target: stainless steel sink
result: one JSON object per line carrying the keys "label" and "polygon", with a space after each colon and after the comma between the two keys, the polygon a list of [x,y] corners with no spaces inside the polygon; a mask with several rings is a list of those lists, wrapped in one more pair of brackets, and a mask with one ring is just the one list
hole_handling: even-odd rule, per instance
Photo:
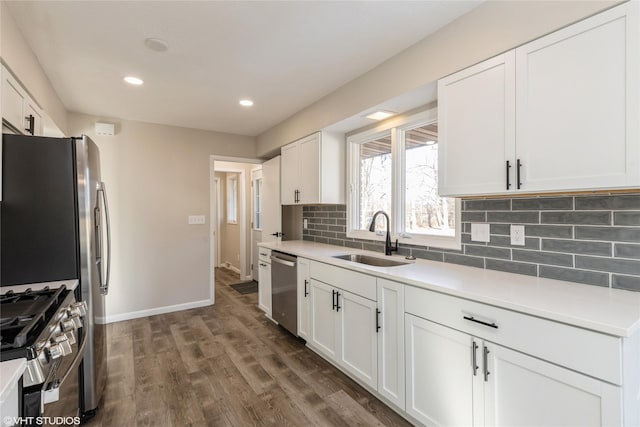
{"label": "stainless steel sink", "polygon": [[366,255],[358,254],[348,254],[346,255],[339,255],[333,256],[333,258],[340,259],[367,265],[383,267],[387,267],[405,265],[409,263],[403,262],[392,259],[375,257]]}

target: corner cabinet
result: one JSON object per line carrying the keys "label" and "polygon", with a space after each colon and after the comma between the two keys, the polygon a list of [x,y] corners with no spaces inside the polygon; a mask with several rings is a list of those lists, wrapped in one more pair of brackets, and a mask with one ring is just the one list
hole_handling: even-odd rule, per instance
{"label": "corner cabinet", "polygon": [[305,204],[340,204],[345,203],[345,147],[344,138],[339,135],[321,131],[282,147],[281,152],[281,201],[282,205]]}
{"label": "corner cabinet", "polygon": [[43,135],[43,112],[9,71],[3,65],[2,70],[2,116],[3,122],[15,131],[22,134],[41,136]]}
{"label": "corner cabinet", "polygon": [[615,7],[438,81],[438,109],[440,136],[439,193],[444,196],[453,196],[603,189],[622,189],[640,186],[640,147],[637,142],[640,137],[640,73],[639,60],[640,54],[639,3],[632,1]]}

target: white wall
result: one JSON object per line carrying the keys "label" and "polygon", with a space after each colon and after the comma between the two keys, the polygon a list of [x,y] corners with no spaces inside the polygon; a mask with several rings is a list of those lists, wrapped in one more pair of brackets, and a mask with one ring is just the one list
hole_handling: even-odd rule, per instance
{"label": "white wall", "polygon": [[67,111],[41,67],[36,56],[26,42],[20,31],[17,27],[4,1],[0,5],[0,56],[4,64],[11,70],[31,96],[63,133],[68,134],[68,122]]}
{"label": "white wall", "polygon": [[465,15],[368,72],[348,83],[279,124],[258,136],[257,155],[262,156],[272,154],[281,146],[359,113],[385,101],[434,81],[451,73],[510,49],[618,3],[614,1],[530,1],[487,1]]}
{"label": "white wall", "polygon": [[[254,158],[254,138],[131,121],[119,121],[72,113],[68,118],[71,134],[87,134],[98,144],[101,154],[102,176],[107,188],[111,212],[113,265],[110,292],[107,302],[107,321],[121,320],[175,309],[208,304],[210,298],[209,271],[209,206],[210,156],[215,155]],[[95,121],[116,122],[116,135],[112,137],[99,137],[94,134]],[[187,225],[187,217],[194,214],[205,215],[206,225]]]}

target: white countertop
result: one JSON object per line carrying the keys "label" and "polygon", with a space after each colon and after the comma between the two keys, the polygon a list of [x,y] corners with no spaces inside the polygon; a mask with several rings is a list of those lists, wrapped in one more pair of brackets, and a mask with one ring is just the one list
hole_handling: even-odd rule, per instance
{"label": "white countertop", "polygon": [[5,401],[9,394],[17,384],[18,381],[22,375],[26,367],[26,359],[24,358],[6,361],[0,363],[0,402]]}
{"label": "white countertop", "polygon": [[[335,255],[359,253],[386,258],[383,253],[360,250],[306,241],[263,242],[258,245],[269,249],[278,250],[298,256],[427,289],[476,301],[620,337],[629,337],[640,329],[640,292],[627,291],[477,268],[418,259],[406,265],[390,267],[377,267],[331,258]],[[403,256],[394,255],[392,258],[407,262]]]}
{"label": "white countertop", "polygon": [[17,285],[6,286],[0,287],[0,294],[4,294],[12,289],[15,292],[22,292],[30,288],[34,291],[41,290],[47,286],[52,289],[58,288],[63,285],[66,285],[67,289],[74,290],[78,285],[78,279],[68,280],[36,283]]}

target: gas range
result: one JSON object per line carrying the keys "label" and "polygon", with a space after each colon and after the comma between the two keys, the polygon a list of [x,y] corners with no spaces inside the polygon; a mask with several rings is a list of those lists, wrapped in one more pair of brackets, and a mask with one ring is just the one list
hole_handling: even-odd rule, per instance
{"label": "gas range", "polygon": [[24,358],[28,361],[22,380],[22,416],[40,416],[51,413],[58,403],[75,407],[75,412],[70,412],[76,415],[78,410],[78,368],[83,356],[86,340],[86,330],[84,326],[87,307],[85,302],[76,302],[74,292],[62,284],[55,288],[49,287],[5,290],[0,288],[0,357],[0,361]]}

